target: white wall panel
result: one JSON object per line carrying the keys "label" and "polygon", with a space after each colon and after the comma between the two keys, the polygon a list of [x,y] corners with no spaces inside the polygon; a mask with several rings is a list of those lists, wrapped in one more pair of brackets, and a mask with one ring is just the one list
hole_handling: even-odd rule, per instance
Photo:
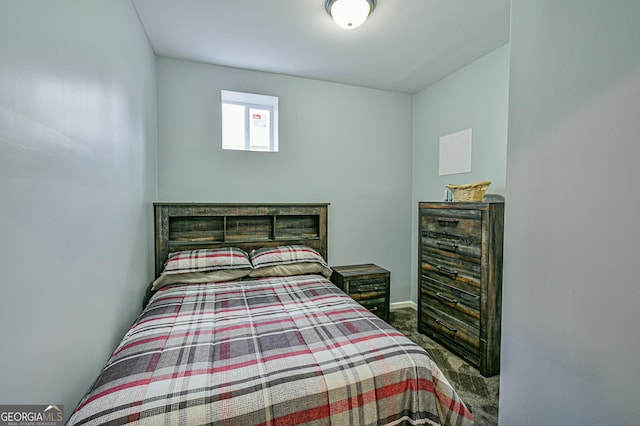
{"label": "white wall panel", "polygon": [[144,289],[152,275],[152,202],[156,194],[155,59],[129,0],[60,1],[2,1],[0,8],[0,264],[3,271],[0,301],[0,359],[0,403],[63,404],[68,417],[137,313]]}
{"label": "white wall panel", "polygon": [[[505,195],[509,69],[509,44],[493,51],[435,84],[414,95],[412,202],[412,300],[417,301],[417,231],[417,205],[419,201],[444,201],[444,190],[447,183],[462,184],[488,180],[493,181],[487,193]],[[472,139],[471,172],[439,176],[439,149],[441,137],[471,129]]]}
{"label": "white wall panel", "polygon": [[637,0],[595,1],[512,1],[512,10],[507,187],[503,300],[502,369],[500,387],[500,423],[511,426],[538,424],[571,425],[599,424],[636,425],[640,417],[640,370],[637,363],[640,350],[640,263],[638,257],[640,246],[640,195],[636,187],[640,180],[638,135],[640,131],[640,4]]}
{"label": "white wall panel", "polygon": [[[158,58],[159,197],[163,201],[244,202],[329,202],[329,262],[334,265],[352,263],[373,262],[390,270],[392,279],[392,301],[409,300],[409,292],[411,149],[411,95],[362,88],[272,74],[209,65],[166,58]],[[279,96],[280,150],[277,154],[221,150],[220,89]]]}

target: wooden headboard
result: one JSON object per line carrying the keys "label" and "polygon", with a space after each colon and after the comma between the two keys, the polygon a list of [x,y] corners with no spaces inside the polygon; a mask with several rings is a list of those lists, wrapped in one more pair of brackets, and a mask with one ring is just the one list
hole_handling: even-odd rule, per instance
{"label": "wooden headboard", "polygon": [[316,249],[327,261],[327,217],[328,203],[320,204],[257,204],[239,203],[235,204],[185,203],[169,203],[160,202],[154,203],[155,221],[155,277],[159,276],[169,253],[177,251],[203,248],[238,247],[248,252],[256,248],[294,244],[303,244]]}

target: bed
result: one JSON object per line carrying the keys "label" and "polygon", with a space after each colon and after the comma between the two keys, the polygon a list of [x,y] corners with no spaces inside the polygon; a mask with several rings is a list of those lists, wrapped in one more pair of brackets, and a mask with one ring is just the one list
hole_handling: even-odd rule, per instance
{"label": "bed", "polygon": [[185,424],[256,425],[392,425],[396,424],[471,425],[474,418],[425,351],[342,292],[328,278],[331,270],[327,264],[327,204],[245,204],[155,203],[156,236],[156,277],[145,306],[73,413],[68,425],[122,424],[161,425]]}

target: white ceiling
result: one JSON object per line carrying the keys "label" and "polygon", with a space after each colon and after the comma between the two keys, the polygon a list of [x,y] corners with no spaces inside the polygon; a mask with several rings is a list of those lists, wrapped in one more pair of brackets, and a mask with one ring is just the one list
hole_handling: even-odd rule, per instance
{"label": "white ceiling", "polygon": [[231,67],[269,72],[387,90],[415,93],[509,41],[509,16],[510,0],[378,0],[375,9],[367,21],[357,29],[345,30],[338,27],[324,10],[325,0],[132,0],[156,55],[185,59]]}

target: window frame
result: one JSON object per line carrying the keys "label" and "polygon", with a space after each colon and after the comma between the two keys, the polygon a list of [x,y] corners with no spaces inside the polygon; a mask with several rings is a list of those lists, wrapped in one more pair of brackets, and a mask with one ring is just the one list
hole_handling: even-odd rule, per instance
{"label": "window frame", "polygon": [[[241,150],[252,152],[278,152],[279,148],[278,139],[278,106],[279,98],[275,96],[225,90],[221,90],[222,150],[240,150],[232,148],[225,148],[224,141],[224,104],[243,106],[244,112],[244,149]],[[251,113],[251,109],[255,109],[264,110],[269,112],[269,140],[268,149],[252,149],[251,140],[251,131],[250,131],[252,120]],[[258,102],[262,99],[270,102]]]}

